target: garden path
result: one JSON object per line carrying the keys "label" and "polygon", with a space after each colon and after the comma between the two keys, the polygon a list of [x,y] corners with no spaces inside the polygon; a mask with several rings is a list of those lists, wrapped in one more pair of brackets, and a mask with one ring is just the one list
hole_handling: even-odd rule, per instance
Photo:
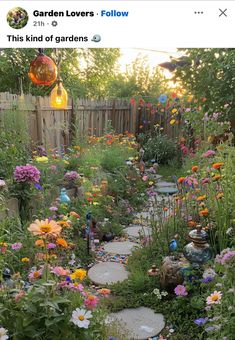
{"label": "garden path", "polygon": [[[150,195],[147,203],[142,212],[135,214],[135,223],[125,228],[126,237],[113,240],[112,242],[107,243],[96,251],[96,259],[97,263],[89,269],[88,276],[92,282],[101,286],[105,286],[112,283],[121,282],[128,278],[128,273],[125,267],[128,261],[128,257],[136,247],[140,247],[141,236],[150,237],[152,232],[151,228],[149,226],[149,222],[151,218],[157,219],[156,212],[154,206],[154,202],[163,202],[166,197],[164,194],[172,193],[177,191],[176,185],[173,183],[161,181],[161,176],[156,175],[157,184],[154,189],[157,193],[159,189],[166,189],[160,194],[159,192],[154,198]],[[124,325],[128,332],[133,337],[129,340],[145,340],[155,336],[160,333],[165,326],[164,318],[163,314],[158,314],[146,307],[139,307],[141,308],[125,309],[116,313],[112,313],[107,317],[107,322],[117,321]],[[171,212],[164,212],[166,218]],[[167,199],[171,199],[170,198],[167,194]]]}

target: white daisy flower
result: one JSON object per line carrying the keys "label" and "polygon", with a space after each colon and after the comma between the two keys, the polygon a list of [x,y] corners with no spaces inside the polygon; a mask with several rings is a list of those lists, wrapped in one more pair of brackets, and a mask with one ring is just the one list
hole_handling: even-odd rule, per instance
{"label": "white daisy flower", "polygon": [[4,329],[6,328],[0,327],[0,340],[5,340],[9,339],[9,336],[7,334],[8,330]]}
{"label": "white daisy flower", "polygon": [[[76,308],[72,313],[72,316],[70,320],[72,322],[77,326],[80,328],[85,328],[87,329],[90,323],[90,320],[88,319],[92,318],[92,314],[91,311],[86,311],[88,310]],[[1,340],[1,337],[0,339]]]}

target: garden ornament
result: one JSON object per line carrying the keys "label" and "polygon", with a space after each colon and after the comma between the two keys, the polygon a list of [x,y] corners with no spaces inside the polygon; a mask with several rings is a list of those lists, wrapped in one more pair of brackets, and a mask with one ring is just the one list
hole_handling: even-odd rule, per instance
{"label": "garden ornament", "polygon": [[69,197],[65,188],[62,188],[61,190],[59,199],[61,204],[69,204],[71,201]]}
{"label": "garden ornament", "polygon": [[159,274],[159,270],[157,269],[156,265],[152,265],[151,269],[148,270],[148,276],[152,276],[150,277],[154,276],[157,276]]}
{"label": "garden ornament", "polygon": [[194,267],[198,267],[203,264],[210,260],[212,257],[212,251],[209,244],[208,245],[207,240],[208,236],[207,233],[203,230],[201,225],[197,225],[195,229],[189,232],[188,237],[188,238],[191,242],[187,244],[184,248],[184,256],[191,262]]}
{"label": "garden ornament", "polygon": [[56,80],[57,76],[57,67],[54,61],[43,53],[43,49],[39,49],[39,51],[38,55],[30,64],[29,77],[32,82],[37,85],[42,85],[49,86],[53,84]]}

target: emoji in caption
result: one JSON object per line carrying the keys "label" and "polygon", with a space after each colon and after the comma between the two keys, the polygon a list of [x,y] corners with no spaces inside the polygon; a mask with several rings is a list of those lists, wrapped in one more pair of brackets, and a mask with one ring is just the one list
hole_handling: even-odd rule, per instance
{"label": "emoji in caption", "polygon": [[96,42],[100,42],[101,40],[101,36],[99,34],[95,34],[91,40],[91,41]]}

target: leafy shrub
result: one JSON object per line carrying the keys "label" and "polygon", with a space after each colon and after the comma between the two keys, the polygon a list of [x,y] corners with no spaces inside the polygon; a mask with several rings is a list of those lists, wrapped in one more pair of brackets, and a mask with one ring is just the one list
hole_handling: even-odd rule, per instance
{"label": "leafy shrub", "polygon": [[149,138],[143,145],[143,147],[145,151],[144,157],[146,161],[149,160],[154,159],[160,164],[165,164],[167,163],[175,157],[177,153],[177,146],[174,141],[170,139],[165,135],[158,134],[154,136]]}

